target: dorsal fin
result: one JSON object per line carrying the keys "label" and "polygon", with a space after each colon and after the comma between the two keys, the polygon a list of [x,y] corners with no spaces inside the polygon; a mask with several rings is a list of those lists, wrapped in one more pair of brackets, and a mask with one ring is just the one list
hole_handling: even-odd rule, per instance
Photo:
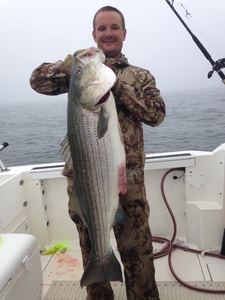
{"label": "dorsal fin", "polygon": [[67,133],[62,143],[61,144],[61,150],[60,150],[62,158],[64,159],[65,163],[69,163],[68,164],[71,170],[72,168],[73,170],[73,164],[71,152],[70,147],[68,136]]}

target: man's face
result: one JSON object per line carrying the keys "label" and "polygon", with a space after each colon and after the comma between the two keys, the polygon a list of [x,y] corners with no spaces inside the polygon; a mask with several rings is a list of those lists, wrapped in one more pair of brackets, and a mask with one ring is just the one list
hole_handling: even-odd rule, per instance
{"label": "man's face", "polygon": [[96,16],[95,25],[95,31],[92,32],[93,37],[98,47],[102,50],[106,57],[117,58],[121,56],[121,51],[123,44],[124,39],[125,41],[126,35],[126,29],[122,29],[122,21],[120,16],[117,12],[111,11],[104,11],[106,12],[101,12]]}

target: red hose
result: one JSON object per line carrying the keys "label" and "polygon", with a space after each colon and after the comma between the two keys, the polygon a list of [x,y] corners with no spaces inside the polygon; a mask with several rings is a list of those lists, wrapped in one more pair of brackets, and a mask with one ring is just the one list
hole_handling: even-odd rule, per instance
{"label": "red hose", "polygon": [[[173,248],[176,248],[192,252],[197,254],[201,254],[201,251],[180,246],[174,245],[173,244],[174,241],[176,236],[177,228],[176,222],[175,218],[166,198],[164,190],[164,182],[168,174],[174,171],[180,171],[182,170],[178,168],[174,168],[167,171],[162,178],[161,183],[161,193],[164,201],[167,207],[172,219],[174,230],[173,235],[171,240],[165,238],[157,237],[153,237],[153,242],[161,243],[165,242],[168,244],[165,248],[154,254],[154,259],[155,259],[168,255],[168,261],[171,272],[178,282],[180,283],[187,288],[191,289],[195,291],[200,292],[215,294],[225,294],[225,290],[215,290],[200,288],[190,285],[178,277],[174,270],[172,265],[171,258]],[[209,256],[216,257],[221,259],[225,259],[225,257],[221,255],[207,252],[205,252],[204,255]]]}

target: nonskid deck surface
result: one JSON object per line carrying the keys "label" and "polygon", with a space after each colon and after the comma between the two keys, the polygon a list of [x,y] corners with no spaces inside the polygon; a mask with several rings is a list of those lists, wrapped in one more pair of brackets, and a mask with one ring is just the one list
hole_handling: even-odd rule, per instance
{"label": "nonskid deck surface", "polygon": [[[194,291],[186,288],[181,285],[177,282],[157,282],[160,298],[162,300],[188,300],[192,299],[205,300],[211,300],[223,299],[224,295],[214,295]],[[80,281],[53,281],[44,299],[45,300],[86,300],[86,288],[80,289]],[[225,283],[221,282],[188,282],[192,285],[197,287],[218,290],[225,290]],[[116,300],[126,300],[125,284],[121,283],[114,282],[116,283],[111,283],[114,293]]]}
{"label": "nonskid deck surface", "polygon": [[[82,261],[82,257],[78,241],[69,241],[69,248],[73,250],[62,253],[58,253],[48,256],[41,256],[43,275],[43,294],[42,299],[46,300],[55,299],[66,300],[75,299],[80,300],[85,299],[86,288],[80,289],[80,279],[83,273]],[[172,259],[173,267],[177,275],[184,281],[189,282],[193,285],[197,284],[203,286],[211,285],[211,289],[217,288],[225,290],[225,260],[216,259],[211,257],[205,257],[176,249],[172,255]],[[168,257],[164,257],[159,259],[155,260],[156,278],[157,284],[159,285],[160,299],[207,299],[224,299],[225,295],[205,294],[200,298],[200,293],[191,296],[186,293],[195,292],[180,286],[180,284],[176,282],[168,266]],[[115,292],[121,295],[114,299],[126,299],[125,294],[125,288],[123,284],[111,282]],[[64,292],[60,293],[61,298],[55,298],[49,292],[57,289],[55,288],[59,288]],[[168,298],[171,285],[173,293],[180,295],[178,298]],[[111,244],[119,261],[120,257],[116,248],[116,244],[111,239]],[[67,295],[72,288],[73,298],[68,298]],[[154,247],[158,247],[158,244],[153,243]],[[181,295],[178,293],[183,293],[181,298]],[[52,298],[45,298],[51,296]]]}

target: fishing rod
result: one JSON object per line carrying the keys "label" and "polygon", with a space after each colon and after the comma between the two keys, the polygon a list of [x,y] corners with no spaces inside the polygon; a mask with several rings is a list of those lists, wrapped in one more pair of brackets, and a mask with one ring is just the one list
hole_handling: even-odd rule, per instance
{"label": "fishing rod", "polygon": [[221,69],[224,68],[225,68],[225,58],[220,59],[216,61],[214,61],[209,53],[199,40],[192,32],[177,12],[173,6],[173,4],[174,0],[173,0],[170,2],[169,0],[165,0],[170,7],[176,15],[186,29],[189,33],[196,44],[206,58],[211,64],[212,65],[212,69],[208,74],[208,78],[211,78],[215,70],[218,74],[222,80],[222,81],[225,85],[225,75]]}

